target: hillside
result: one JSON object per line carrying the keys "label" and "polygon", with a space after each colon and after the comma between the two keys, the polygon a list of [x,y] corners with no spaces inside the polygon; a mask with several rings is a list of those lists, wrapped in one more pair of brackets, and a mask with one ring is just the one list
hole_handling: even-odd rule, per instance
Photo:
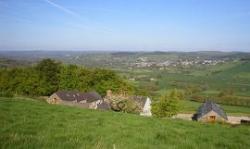
{"label": "hillside", "polygon": [[119,149],[132,148],[188,148],[240,148],[242,149],[250,147],[250,126],[240,126],[234,127],[224,124],[203,124],[196,122],[192,122],[177,120],[142,117],[135,115],[111,112],[97,111],[83,109],[56,105],[49,105],[46,103],[38,100],[17,98],[6,98],[0,97],[0,148],[87,148],[115,148]]}

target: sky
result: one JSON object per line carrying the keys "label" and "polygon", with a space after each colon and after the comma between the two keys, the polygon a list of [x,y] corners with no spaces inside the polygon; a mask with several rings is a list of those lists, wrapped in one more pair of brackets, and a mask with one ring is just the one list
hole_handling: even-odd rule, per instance
{"label": "sky", "polygon": [[250,51],[250,0],[0,0],[0,50],[95,50],[99,51],[104,50],[127,51],[207,51],[213,50],[226,51]]}

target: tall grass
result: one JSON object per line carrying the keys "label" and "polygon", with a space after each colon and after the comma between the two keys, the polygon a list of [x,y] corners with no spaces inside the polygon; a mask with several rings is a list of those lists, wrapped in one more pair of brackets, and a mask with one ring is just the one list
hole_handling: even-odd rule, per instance
{"label": "tall grass", "polygon": [[250,147],[250,127],[244,126],[233,127],[229,125],[211,124],[203,124],[196,122],[183,121],[179,120],[150,118],[134,115],[111,112],[97,111],[57,105],[49,105],[40,101],[32,100],[27,100],[8,98],[0,98],[0,148],[74,148],[99,148],[134,149],[148,149],[185,148],[183,149],[192,148],[238,148],[242,149]]}

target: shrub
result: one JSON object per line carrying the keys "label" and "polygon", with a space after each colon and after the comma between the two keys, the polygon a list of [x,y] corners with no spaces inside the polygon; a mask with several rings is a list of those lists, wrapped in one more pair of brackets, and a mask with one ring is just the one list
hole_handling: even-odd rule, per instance
{"label": "shrub", "polygon": [[133,100],[125,98],[120,98],[118,99],[112,99],[111,104],[111,109],[115,111],[127,113],[131,113],[138,114],[140,111],[140,109],[138,105]]}
{"label": "shrub", "polygon": [[153,115],[157,116],[158,117],[173,117],[171,116],[176,115],[180,108],[180,104],[179,101],[181,98],[179,97],[182,97],[179,92],[175,89],[168,94],[169,93],[163,93],[165,94],[161,95],[160,100],[157,102],[152,104],[152,111]]}

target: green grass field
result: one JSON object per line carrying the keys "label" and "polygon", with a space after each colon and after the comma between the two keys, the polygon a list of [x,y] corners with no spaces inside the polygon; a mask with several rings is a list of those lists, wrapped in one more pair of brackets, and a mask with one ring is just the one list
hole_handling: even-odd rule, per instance
{"label": "green grass field", "polygon": [[196,122],[168,119],[163,119],[143,117],[135,115],[111,112],[97,111],[57,105],[51,105],[37,100],[16,98],[6,98],[0,97],[0,148],[49,148],[74,148],[99,149],[103,148],[130,149],[147,149],[158,148],[156,149],[177,148],[189,149],[198,148],[230,148],[234,149],[238,148],[242,149],[250,147],[250,127],[241,125],[236,127],[224,124],[204,124]]}

